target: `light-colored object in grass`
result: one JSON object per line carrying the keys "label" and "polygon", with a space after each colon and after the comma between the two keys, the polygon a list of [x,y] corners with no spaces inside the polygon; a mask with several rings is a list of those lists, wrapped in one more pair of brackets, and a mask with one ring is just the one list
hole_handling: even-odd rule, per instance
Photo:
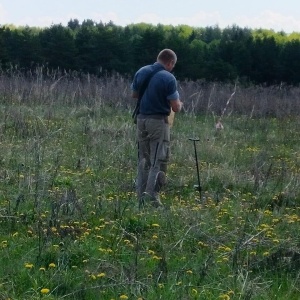
{"label": "light-colored object in grass", "polygon": [[171,109],[170,115],[168,117],[168,123],[171,128],[173,125],[174,120],[175,116],[175,112]]}
{"label": "light-colored object in grass", "polygon": [[218,130],[223,130],[224,128],[224,127],[219,119],[215,126],[215,129]]}

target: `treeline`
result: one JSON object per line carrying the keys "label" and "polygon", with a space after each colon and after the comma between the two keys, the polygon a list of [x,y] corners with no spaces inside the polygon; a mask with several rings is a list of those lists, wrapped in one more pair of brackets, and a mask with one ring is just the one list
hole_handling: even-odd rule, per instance
{"label": "treeline", "polygon": [[262,84],[271,85],[284,83],[290,85],[298,85],[300,81],[300,33],[287,34],[283,32],[275,32],[271,30],[242,28],[235,25],[222,29],[217,26],[202,28],[197,28],[184,25],[175,26],[167,25],[133,24],[123,27],[110,22],[106,24],[87,20],[81,23],[76,19],[69,21],[67,27],[60,24],[45,28],[0,26],[0,65],[3,72],[15,67],[25,72],[42,65],[48,70],[57,69],[68,72],[72,71],[93,74],[99,76],[108,75],[116,72],[125,76],[131,76],[140,66],[154,62],[159,51],[164,48],[171,48],[177,53],[178,57],[175,73],[179,80],[196,80],[203,79],[207,81],[232,82],[237,80],[242,83]]}

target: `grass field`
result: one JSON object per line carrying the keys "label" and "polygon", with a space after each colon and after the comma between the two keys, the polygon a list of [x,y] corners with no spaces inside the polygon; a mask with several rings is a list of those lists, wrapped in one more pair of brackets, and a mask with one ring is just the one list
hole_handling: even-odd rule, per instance
{"label": "grass field", "polygon": [[[0,155],[0,299],[76,299],[80,300],[107,299],[183,299],[300,299],[300,247],[299,242],[300,212],[300,160],[299,117],[282,111],[276,115],[260,115],[261,110],[235,113],[236,102],[223,117],[224,130],[215,131],[216,113],[209,108],[216,103],[211,95],[201,112],[201,97],[194,92],[185,90],[186,111],[177,115],[172,129],[171,158],[168,175],[168,184],[162,195],[163,209],[147,207],[139,211],[134,188],[137,161],[135,129],[130,116],[130,105],[97,97],[104,88],[114,92],[114,81],[88,89],[72,89],[73,82],[63,88],[57,78],[47,86],[34,79],[32,87],[17,89],[23,81],[14,77],[14,82],[0,80],[6,92],[1,104]],[[198,137],[197,147],[202,191],[202,199],[195,187],[197,176],[193,144],[189,137]],[[222,90],[225,95],[217,110],[222,111],[232,88]],[[29,98],[42,99],[46,101],[24,101],[30,90]],[[123,95],[127,95],[126,88],[117,88]],[[81,98],[90,100],[77,102],[76,98],[79,93]],[[289,101],[280,105],[290,109]],[[132,101],[126,96],[124,101]]]}

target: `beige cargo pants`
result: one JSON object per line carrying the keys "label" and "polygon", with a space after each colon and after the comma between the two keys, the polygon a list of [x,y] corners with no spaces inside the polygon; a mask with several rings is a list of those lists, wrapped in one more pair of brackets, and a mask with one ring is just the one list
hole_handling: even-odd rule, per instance
{"label": "beige cargo pants", "polygon": [[155,191],[155,185],[158,172],[162,171],[166,173],[170,154],[170,127],[166,119],[157,119],[148,117],[146,118],[137,118],[137,123],[138,156],[138,165],[137,188],[137,195],[140,202],[144,192],[155,198],[157,197],[157,191]]}

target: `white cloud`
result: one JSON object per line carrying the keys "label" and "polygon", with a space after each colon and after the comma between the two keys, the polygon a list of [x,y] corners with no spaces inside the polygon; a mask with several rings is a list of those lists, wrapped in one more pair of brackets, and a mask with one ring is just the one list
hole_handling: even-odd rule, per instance
{"label": "white cloud", "polygon": [[225,18],[221,13],[217,11],[211,12],[207,12],[201,11],[194,14],[188,17],[171,17],[165,18],[161,17],[157,14],[144,14],[140,16],[137,20],[133,20],[134,23],[141,22],[156,24],[160,23],[165,24],[170,24],[174,25],[183,24],[195,27],[204,27],[218,25],[221,29],[235,24],[240,27],[246,27],[254,29],[260,28],[267,29],[272,29],[277,32],[282,30],[287,33],[296,32],[300,32],[300,20],[290,15],[283,15],[279,13],[268,10],[269,11],[264,11],[256,16],[252,17],[248,15],[239,15],[233,18]]}
{"label": "white cloud", "polygon": [[221,16],[219,12],[206,12],[202,11],[188,17],[175,19],[176,24],[183,24],[188,25],[194,27],[202,27],[211,26],[216,24],[220,22],[221,18]]}
{"label": "white cloud", "polygon": [[48,16],[42,16],[37,18],[29,17],[25,17],[21,19],[20,19],[16,22],[14,22],[15,25],[20,26],[40,27],[48,27],[52,24],[56,24],[60,22],[57,22],[52,18]]}
{"label": "white cloud", "polygon": [[118,15],[114,12],[108,12],[104,14],[100,13],[93,13],[90,17],[86,18],[82,18],[78,20],[81,21],[82,21],[85,19],[91,19],[97,23],[98,23],[101,21],[103,23],[107,23],[111,21],[117,25],[125,25],[129,24],[121,20]]}
{"label": "white cloud", "polygon": [[107,23],[112,20],[116,25],[124,26],[129,24],[142,22],[154,24],[176,25],[183,24],[195,27],[203,27],[219,25],[221,29],[235,24],[241,27],[271,29],[278,31],[284,30],[287,34],[295,31],[300,33],[300,19],[288,14],[283,14],[269,10],[263,11],[251,16],[250,11],[245,14],[245,9],[242,14],[237,13],[231,17],[225,15],[225,11],[219,10],[212,11],[196,10],[191,13],[182,11],[181,16],[169,14],[166,16],[161,13],[142,13],[129,16],[128,10],[120,13],[111,10],[106,12],[88,11],[81,10],[76,12],[66,10],[50,16],[50,11],[42,14],[34,13],[30,14],[25,12],[19,16],[15,14],[9,15],[2,3],[0,6],[0,25],[12,23],[18,26],[28,25],[29,26],[48,27],[54,24],[61,24],[66,25],[72,19],[77,19],[81,22],[87,19],[91,19],[96,22]]}
{"label": "white cloud", "polygon": [[276,12],[270,11],[265,11],[257,16],[252,18],[248,16],[241,16],[236,19],[235,22],[237,24],[241,27],[258,28],[268,29],[272,29],[275,31],[280,31],[282,30],[288,33],[295,31],[300,32],[300,20],[292,16],[286,16]]}
{"label": "white cloud", "polygon": [[141,22],[150,23],[154,24],[163,23],[159,15],[152,13],[145,13],[141,15],[135,20],[132,20],[132,23],[139,23]]}
{"label": "white cloud", "polygon": [[277,32],[282,30],[289,34],[294,31],[299,32],[300,30],[300,20],[292,16],[286,15],[271,11],[265,11],[253,17],[246,15],[238,15],[232,18],[227,18],[219,11],[209,12],[200,11],[188,17],[162,17],[158,14],[150,13],[141,14],[137,19],[127,20],[122,20],[116,16],[112,20],[119,25],[125,25],[131,23],[137,23],[142,22],[156,24],[160,23],[163,24],[169,24],[176,25],[183,24],[195,27],[220,26],[221,29],[235,24],[240,27],[246,27],[254,29],[260,28],[267,29],[272,29]]}
{"label": "white cloud", "polygon": [[81,20],[79,15],[78,15],[74,13],[69,13],[63,17],[58,16],[54,17],[49,16],[29,17],[25,17],[15,22],[15,25],[20,26],[28,25],[29,26],[39,27],[43,28],[45,27],[49,27],[54,24],[54,25],[61,24],[64,26],[67,26],[67,23],[72,19],[78,19],[79,21],[83,21],[84,19]]}
{"label": "white cloud", "polygon": [[[163,17],[158,14],[152,13],[145,13],[141,15],[136,19],[131,20],[130,24],[131,23],[138,23],[142,22],[154,24],[159,24],[157,23],[168,25],[183,25],[181,24],[188,25],[194,27],[203,27],[211,25],[215,25],[220,19],[221,18],[219,13],[217,12],[207,13],[202,11],[188,17]],[[125,24],[124,22],[121,23]]]}
{"label": "white cloud", "polygon": [[3,24],[7,23],[7,13],[6,11],[0,3],[0,25],[4,25]]}

